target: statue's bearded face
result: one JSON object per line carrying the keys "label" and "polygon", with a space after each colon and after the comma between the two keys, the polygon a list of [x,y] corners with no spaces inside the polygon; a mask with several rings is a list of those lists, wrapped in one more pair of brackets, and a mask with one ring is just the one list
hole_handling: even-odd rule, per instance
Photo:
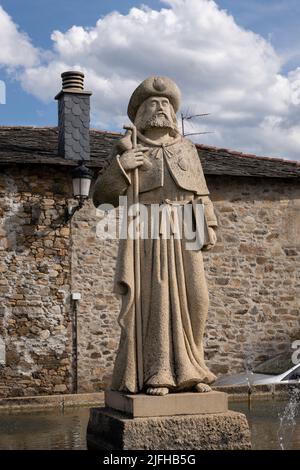
{"label": "statue's bearded face", "polygon": [[155,127],[177,130],[177,125],[176,116],[173,109],[172,105],[167,97],[159,97],[154,96],[149,98],[143,102],[138,111],[135,121],[137,128],[142,131]]}

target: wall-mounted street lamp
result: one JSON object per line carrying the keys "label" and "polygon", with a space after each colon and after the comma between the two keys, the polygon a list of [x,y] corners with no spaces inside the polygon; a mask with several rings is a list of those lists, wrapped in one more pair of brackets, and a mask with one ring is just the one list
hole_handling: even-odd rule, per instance
{"label": "wall-mounted street lamp", "polygon": [[82,163],[75,168],[72,172],[73,194],[74,198],[79,199],[79,201],[84,202],[89,196],[91,181],[93,177],[93,172],[89,169]]}
{"label": "wall-mounted street lamp", "polygon": [[69,206],[66,210],[65,218],[64,222],[67,223],[74,215],[77,211],[83,207],[85,201],[88,199],[90,190],[91,183],[93,176],[93,172],[89,169],[82,163],[75,168],[72,172],[73,197],[78,200],[78,204],[74,206]]}
{"label": "wall-mounted street lamp", "polygon": [[[76,212],[82,208],[85,202],[89,197],[91,183],[93,176],[93,172],[89,169],[81,162],[71,173],[72,177],[72,181],[73,193],[72,197],[77,200],[77,204],[73,205],[69,204],[61,215],[49,225],[47,229],[41,231],[39,230],[34,234],[38,237],[42,237],[47,236],[50,232],[59,228],[67,224],[72,218]],[[35,223],[37,225],[40,211],[39,208],[37,217]]]}

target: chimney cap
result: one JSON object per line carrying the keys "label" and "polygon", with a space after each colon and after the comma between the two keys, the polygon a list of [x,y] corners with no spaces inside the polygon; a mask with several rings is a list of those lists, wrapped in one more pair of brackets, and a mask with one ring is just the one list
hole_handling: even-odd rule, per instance
{"label": "chimney cap", "polygon": [[61,76],[62,78],[69,75],[78,75],[84,77],[84,73],[80,71],[75,71],[75,70],[73,71],[66,71],[61,74]]}
{"label": "chimney cap", "polygon": [[80,71],[76,71],[68,70],[70,71],[66,71],[61,74],[62,82],[62,89],[55,98],[55,99],[59,99],[62,94],[65,93],[78,93],[82,94],[91,95],[92,93],[84,90],[84,73]]}
{"label": "chimney cap", "polygon": [[78,71],[66,71],[61,74],[62,80],[62,90],[68,90],[72,89],[80,91],[84,91],[84,75],[82,72]]}

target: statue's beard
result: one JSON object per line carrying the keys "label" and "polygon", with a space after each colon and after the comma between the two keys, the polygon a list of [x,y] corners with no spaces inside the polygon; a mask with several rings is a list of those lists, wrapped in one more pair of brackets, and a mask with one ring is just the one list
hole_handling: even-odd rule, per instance
{"label": "statue's beard", "polygon": [[149,119],[144,122],[142,128],[143,126],[143,130],[146,130],[152,128],[163,128],[174,129],[174,124],[164,115],[160,115],[156,114]]}

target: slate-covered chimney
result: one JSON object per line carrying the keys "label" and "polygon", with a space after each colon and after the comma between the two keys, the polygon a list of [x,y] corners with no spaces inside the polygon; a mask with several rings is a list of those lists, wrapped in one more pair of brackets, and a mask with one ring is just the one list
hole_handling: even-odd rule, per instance
{"label": "slate-covered chimney", "polygon": [[90,114],[90,97],[92,93],[84,90],[84,73],[77,71],[68,71],[61,74],[62,80],[62,89],[55,98],[58,100],[58,125],[59,131],[58,150],[58,154],[67,159],[82,161],[90,159],[90,143],[89,136]]}

